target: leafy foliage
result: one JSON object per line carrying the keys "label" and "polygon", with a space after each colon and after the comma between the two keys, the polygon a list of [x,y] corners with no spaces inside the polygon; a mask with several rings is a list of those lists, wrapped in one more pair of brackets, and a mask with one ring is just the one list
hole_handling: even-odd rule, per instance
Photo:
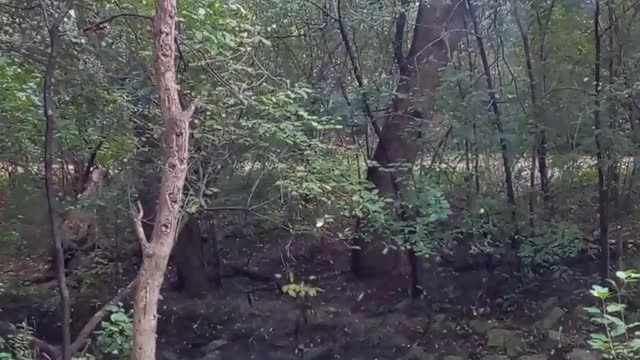
{"label": "leafy foliage", "polygon": [[640,324],[640,322],[629,322],[625,317],[625,311],[627,307],[622,300],[624,296],[625,286],[640,280],[640,274],[632,270],[627,271],[620,271],[615,274],[621,283],[620,288],[615,282],[611,282],[615,291],[612,292],[609,288],[596,285],[593,286],[590,292],[597,300],[598,304],[594,307],[588,307],[584,309],[590,314],[592,322],[596,323],[604,332],[592,333],[589,342],[590,346],[595,350],[601,351],[606,359],[636,359],[640,354],[640,333],[637,329]]}
{"label": "leafy foliage", "polygon": [[121,359],[128,358],[131,351],[133,335],[133,325],[132,314],[124,309],[122,304],[111,306],[108,310],[110,313],[107,319],[101,323],[100,328],[94,332],[95,340],[96,338],[95,349],[99,355],[98,358],[103,359]]}
{"label": "leafy foliage", "polygon": [[5,360],[30,360],[35,359],[35,354],[32,352],[30,344],[30,338],[33,330],[25,321],[17,326],[15,333],[9,335],[5,338],[0,337],[0,359]]}
{"label": "leafy foliage", "polygon": [[535,236],[526,238],[521,245],[518,254],[522,261],[525,271],[532,273],[539,273],[554,268],[557,274],[562,260],[571,258],[576,256],[587,248],[587,244],[584,240],[584,236],[581,230],[574,224],[563,222],[554,222],[545,225],[539,234]]}

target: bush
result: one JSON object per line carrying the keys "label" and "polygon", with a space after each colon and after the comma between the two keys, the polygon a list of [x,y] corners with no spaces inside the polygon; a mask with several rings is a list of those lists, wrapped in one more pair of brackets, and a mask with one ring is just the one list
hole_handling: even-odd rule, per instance
{"label": "bush", "polygon": [[592,286],[591,294],[597,298],[597,306],[584,308],[591,316],[591,321],[599,325],[601,332],[592,333],[588,342],[592,349],[602,352],[605,359],[625,360],[636,359],[640,358],[640,331],[634,331],[640,326],[640,322],[629,322],[625,312],[627,306],[623,300],[626,295],[625,287],[640,280],[640,273],[634,271],[616,272],[621,285],[619,287],[615,282],[610,281],[614,289],[613,293],[609,288],[596,285]]}
{"label": "bush", "polygon": [[129,358],[132,346],[133,332],[133,322],[131,312],[126,312],[121,303],[110,307],[109,310],[110,314],[109,318],[101,323],[101,328],[94,332],[96,339],[95,350],[98,358],[105,359],[111,359],[116,360]]}
{"label": "bush", "polygon": [[580,229],[574,224],[563,222],[554,222],[544,226],[540,234],[528,238],[523,241],[521,245],[518,253],[525,271],[530,274],[541,273],[555,268],[555,273],[560,274],[565,273],[565,268],[558,265],[562,260],[576,256],[582,251],[586,249],[586,244],[584,241],[584,236]]}
{"label": "bush", "polygon": [[5,338],[0,337],[0,360],[30,360],[35,358],[30,346],[30,338],[33,331],[27,324],[26,321],[16,327],[16,332],[9,335]]}

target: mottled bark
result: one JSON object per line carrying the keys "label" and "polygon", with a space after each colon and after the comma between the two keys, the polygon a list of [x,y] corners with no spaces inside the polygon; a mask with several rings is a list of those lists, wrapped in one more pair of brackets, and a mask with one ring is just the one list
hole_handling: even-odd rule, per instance
{"label": "mottled bark", "polygon": [[134,334],[132,356],[132,360],[155,360],[156,356],[157,309],[160,291],[169,259],[174,243],[180,212],[183,188],[187,171],[189,130],[189,122],[196,104],[195,100],[187,109],[182,109],[179,101],[175,67],[176,45],[176,17],[177,7],[176,0],[157,0],[157,9],[154,32],[155,42],[155,73],[161,113],[165,129],[164,138],[164,162],[155,218],[151,241],[147,241],[140,223],[142,214],[133,209],[137,232],[143,251],[143,259],[139,275],[139,280],[134,300]]}

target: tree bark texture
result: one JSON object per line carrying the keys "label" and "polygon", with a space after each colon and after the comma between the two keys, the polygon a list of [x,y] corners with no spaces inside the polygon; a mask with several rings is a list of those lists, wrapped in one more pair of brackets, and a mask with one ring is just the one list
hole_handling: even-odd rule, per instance
{"label": "tree bark texture", "polygon": [[180,232],[178,236],[176,248],[173,255],[175,262],[177,273],[179,290],[193,297],[199,297],[205,295],[209,288],[206,261],[205,243],[201,233],[201,227],[198,217],[191,215],[184,227]]}
{"label": "tree bark texture", "polygon": [[595,61],[594,69],[595,87],[595,95],[593,117],[595,132],[596,153],[598,173],[598,207],[600,231],[601,263],[601,275],[603,279],[609,278],[610,258],[610,252],[608,240],[608,208],[609,202],[607,184],[605,177],[606,169],[606,162],[602,138],[601,107],[601,45],[602,37],[600,25],[600,0],[595,0],[594,25]]}
{"label": "tree bark texture", "polygon": [[69,291],[66,282],[64,256],[62,240],[57,230],[57,216],[56,195],[54,187],[53,167],[56,150],[55,134],[56,126],[56,111],[53,90],[57,61],[57,54],[61,40],[60,27],[71,6],[70,1],[63,5],[60,13],[53,21],[48,29],[50,45],[50,51],[47,59],[46,70],[43,87],[43,109],[46,122],[45,131],[44,157],[45,179],[45,186],[47,202],[49,229],[55,251],[56,275],[59,290],[63,341],[61,354],[63,360],[67,360],[71,358],[70,350],[71,340],[70,328],[71,318]]}
{"label": "tree bark texture", "polygon": [[164,136],[164,162],[153,230],[150,243],[146,240],[140,224],[141,212],[134,216],[137,232],[143,251],[143,259],[139,274],[139,280],[134,300],[134,334],[132,356],[132,360],[156,360],[156,350],[157,310],[159,296],[168,262],[174,243],[180,212],[183,188],[187,171],[189,130],[189,122],[196,105],[196,101],[183,110],[180,105],[176,80],[175,58],[176,54],[176,19],[177,7],[176,0],[157,0],[157,10],[154,27],[155,47],[154,52],[155,58],[156,84],[159,96],[161,114],[165,129]]}
{"label": "tree bark texture", "polygon": [[[428,132],[434,122],[434,96],[439,83],[439,71],[449,63],[451,55],[464,35],[464,22],[465,10],[464,3],[455,0],[449,1],[420,2],[410,48],[405,56],[402,50],[402,34],[404,27],[404,17],[401,16],[396,24],[396,41],[394,51],[398,65],[400,78],[396,90],[399,95],[394,98],[391,111],[387,114],[384,126],[378,134],[379,140],[372,159],[374,164],[368,168],[367,178],[385,196],[399,197],[409,181],[410,169],[416,160],[418,153],[418,141],[422,134]],[[405,257],[397,252],[389,251],[386,255],[382,254],[384,243],[373,238],[371,242],[359,242],[360,251],[356,255],[359,274],[379,274],[397,270]]]}

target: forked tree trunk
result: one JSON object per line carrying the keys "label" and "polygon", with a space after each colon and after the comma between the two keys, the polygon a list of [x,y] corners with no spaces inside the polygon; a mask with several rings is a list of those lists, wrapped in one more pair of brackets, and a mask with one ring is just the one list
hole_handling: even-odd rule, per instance
{"label": "forked tree trunk", "polygon": [[[425,133],[429,132],[434,119],[433,106],[435,92],[439,84],[439,70],[449,63],[451,54],[455,50],[463,35],[465,10],[464,3],[455,0],[421,2],[418,9],[411,45],[406,57],[402,50],[404,26],[404,17],[400,18],[396,25],[396,33],[394,51],[398,64],[400,77],[396,92],[400,95],[393,99],[392,108],[379,135],[379,140],[373,156],[374,166],[369,167],[367,177],[383,195],[396,198],[400,198],[403,191],[408,187],[410,170],[416,160],[418,152],[418,140]],[[383,254],[384,245],[380,239],[374,239],[368,243],[362,242],[358,244],[361,250],[355,253],[354,260],[358,267],[357,273],[364,275],[386,273],[396,270],[402,266],[403,255],[393,251]],[[416,276],[415,256],[410,253],[411,273]]]}
{"label": "forked tree trunk", "polygon": [[144,235],[141,222],[142,214],[140,208],[132,210],[136,232],[141,243],[143,255],[134,302],[134,334],[132,356],[132,360],[156,360],[156,339],[158,299],[168,262],[174,243],[180,212],[183,188],[187,171],[189,131],[189,122],[196,105],[196,101],[183,110],[180,105],[176,80],[175,60],[176,52],[176,19],[177,7],[176,0],[157,0],[157,11],[154,30],[155,44],[154,48],[156,79],[162,117],[165,129],[164,138],[164,163],[153,231],[149,243]]}

